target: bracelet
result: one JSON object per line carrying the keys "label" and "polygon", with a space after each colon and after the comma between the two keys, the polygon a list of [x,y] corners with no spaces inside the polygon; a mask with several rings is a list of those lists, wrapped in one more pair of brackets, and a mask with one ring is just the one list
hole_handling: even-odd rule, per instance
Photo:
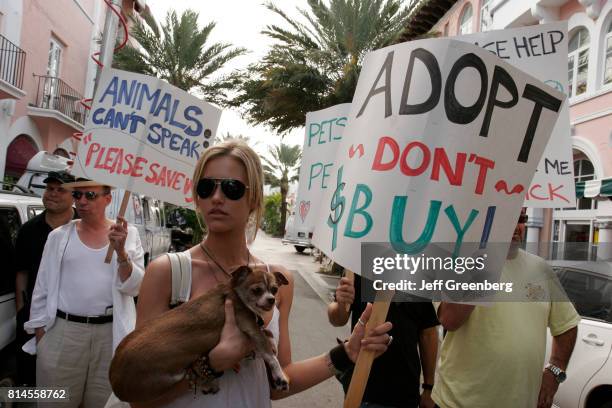
{"label": "bracelet", "polygon": [[433,390],[433,386],[432,384],[424,383],[422,384],[422,388],[423,390],[427,390],[431,391]]}
{"label": "bracelet", "polygon": [[346,351],[343,343],[336,346],[330,350],[329,354],[329,358],[332,365],[336,371],[340,372],[344,372],[354,367],[354,363],[350,359]]}
{"label": "bracelet", "polygon": [[207,383],[222,376],[224,372],[217,372],[211,367],[208,355],[202,355],[187,368],[186,373],[186,377],[195,395],[198,385]]}

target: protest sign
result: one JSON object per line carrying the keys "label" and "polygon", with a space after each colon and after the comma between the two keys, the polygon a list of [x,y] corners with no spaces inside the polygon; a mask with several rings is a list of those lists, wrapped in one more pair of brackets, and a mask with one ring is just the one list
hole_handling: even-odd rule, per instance
{"label": "protest sign", "polygon": [[[568,47],[567,22],[550,23],[512,29],[491,31],[455,37],[458,40],[471,42],[497,55],[514,66],[530,74],[563,93],[567,93],[567,63]],[[569,104],[567,99],[563,104],[553,131],[530,186],[526,191],[525,206],[544,208],[574,207],[576,199],[573,172],[573,162],[570,137]]]}
{"label": "protest sign", "polygon": [[333,106],[329,108],[314,112],[309,112],[306,116],[305,133],[299,177],[299,182],[295,210],[294,224],[298,231],[309,232],[313,231],[323,193],[327,188],[336,188],[328,183],[334,170],[334,162],[338,145],[342,137],[351,105],[347,103]]}
{"label": "protest sign", "polygon": [[[361,274],[360,242],[389,242],[398,253],[418,254],[431,242],[453,242],[459,255],[463,242],[509,242],[527,189],[555,124],[565,96],[561,93],[499,59],[487,51],[467,43],[450,40],[422,40],[388,47],[368,54],[363,65],[343,138],[339,143],[330,188],[325,189],[313,238],[314,244],[336,262],[357,273]],[[491,262],[501,267],[503,259]]]}
{"label": "protest sign", "polygon": [[150,196],[181,206],[189,206],[193,199],[191,194],[193,169],[202,151],[213,143],[221,115],[221,110],[157,78],[114,69],[104,69],[101,74],[92,108],[76,153],[75,163],[71,171],[75,176],[87,178],[116,187]]}

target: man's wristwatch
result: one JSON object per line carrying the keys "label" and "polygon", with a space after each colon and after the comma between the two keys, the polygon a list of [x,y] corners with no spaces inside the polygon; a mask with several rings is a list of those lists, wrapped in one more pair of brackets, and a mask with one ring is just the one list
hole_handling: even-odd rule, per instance
{"label": "man's wristwatch", "polygon": [[565,372],[560,368],[550,363],[548,363],[545,367],[545,369],[551,372],[554,376],[557,382],[560,384],[566,380],[567,376]]}

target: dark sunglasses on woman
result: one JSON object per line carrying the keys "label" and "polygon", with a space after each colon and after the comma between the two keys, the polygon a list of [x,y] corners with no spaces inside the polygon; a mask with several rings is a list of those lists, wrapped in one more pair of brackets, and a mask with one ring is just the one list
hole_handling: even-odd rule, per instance
{"label": "dark sunglasses on woman", "polygon": [[105,195],[103,194],[97,193],[93,191],[84,191],[86,192],[78,191],[72,191],[72,195],[73,199],[78,200],[80,200],[83,195],[84,195],[87,200],[91,201],[95,200],[98,196]]}
{"label": "dark sunglasses on woman", "polygon": [[200,198],[205,199],[211,197],[215,192],[217,185],[221,185],[221,190],[226,197],[231,200],[238,200],[243,197],[248,186],[247,186],[239,180],[231,179],[203,178],[199,180],[197,187],[197,193]]}

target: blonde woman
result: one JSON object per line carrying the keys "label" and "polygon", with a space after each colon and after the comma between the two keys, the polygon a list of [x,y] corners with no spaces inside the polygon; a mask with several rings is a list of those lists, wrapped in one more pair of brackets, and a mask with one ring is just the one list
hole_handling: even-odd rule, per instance
{"label": "blonde woman", "polygon": [[[342,370],[355,361],[361,347],[374,351],[379,355],[386,350],[391,337],[386,333],[392,328],[390,323],[381,324],[364,339],[364,325],[357,325],[349,340],[332,351],[300,362],[292,362],[289,332],[289,318],[293,297],[293,276],[282,265],[274,265],[272,270],[283,272],[289,284],[280,287],[276,297],[276,305],[264,318],[264,325],[274,336],[277,343],[278,357],[285,373],[290,379],[290,391],[281,392],[270,389],[263,360],[252,356],[252,345],[234,323],[232,303],[228,301],[225,306],[226,320],[218,345],[211,350],[206,359],[210,371],[218,373],[220,390],[215,394],[194,393],[185,379],[173,391],[146,407],[166,406],[171,407],[270,408],[270,400],[281,398],[300,392],[329,378],[338,370]],[[230,280],[230,272],[242,265],[265,263],[250,253],[247,244],[247,229],[254,239],[262,216],[263,206],[263,173],[259,156],[243,142],[229,141],[207,149],[199,159],[194,174],[193,195],[198,214],[206,226],[207,234],[202,242],[187,251],[191,261],[191,289],[189,298],[193,299],[207,292],[220,283]],[[171,264],[167,257],[160,257],[148,267],[140,292],[137,313],[137,329],[169,309],[171,294]],[[372,308],[368,307],[362,316],[362,322],[367,322]]]}

